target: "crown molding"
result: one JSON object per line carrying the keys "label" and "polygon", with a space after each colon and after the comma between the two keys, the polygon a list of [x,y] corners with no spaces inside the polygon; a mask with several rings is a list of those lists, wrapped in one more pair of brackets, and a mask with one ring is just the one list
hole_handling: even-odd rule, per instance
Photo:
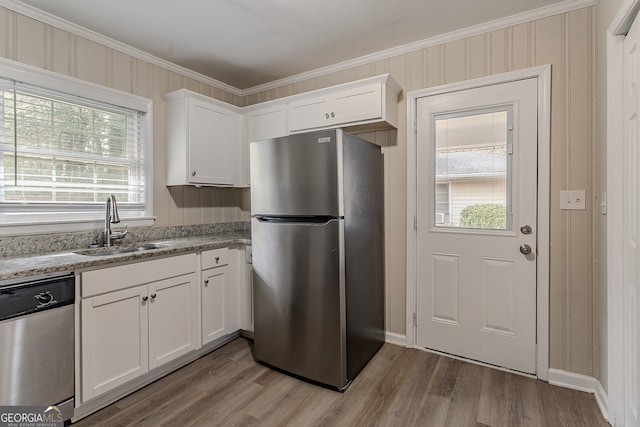
{"label": "crown molding", "polygon": [[80,37],[87,39],[131,56],[193,79],[197,81],[231,93],[238,96],[243,96],[242,90],[184,67],[178,65],[108,37],[29,5],[17,0],[0,0],[0,7],[4,7],[18,13],[63,30]]}
{"label": "crown molding", "polygon": [[276,88],[352,68],[401,55],[433,46],[505,28],[519,24],[591,6],[598,4],[599,0],[569,0],[547,6],[530,11],[491,21],[485,23],[403,45],[317,69],[241,90],[244,96],[251,95]]}
{"label": "crown molding", "polygon": [[418,50],[445,43],[508,27],[527,22],[591,6],[598,4],[599,0],[569,0],[530,11],[429,38],[374,53],[310,71],[301,73],[263,84],[244,89],[240,89],[155,56],[143,51],[28,5],[18,0],[0,0],[0,6],[95,42],[193,79],[200,82],[220,89],[238,96],[247,96],[339,71],[348,69],[412,52]]}

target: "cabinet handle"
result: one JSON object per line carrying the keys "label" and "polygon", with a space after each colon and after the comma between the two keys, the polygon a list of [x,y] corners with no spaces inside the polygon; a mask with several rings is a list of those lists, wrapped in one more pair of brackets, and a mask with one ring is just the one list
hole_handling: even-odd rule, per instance
{"label": "cabinet handle", "polygon": [[218,264],[220,259],[220,257],[215,257],[215,261],[217,265]]}
{"label": "cabinet handle", "polygon": [[329,113],[326,113],[325,116],[326,119],[329,119],[330,116]]}
{"label": "cabinet handle", "polygon": [[149,298],[148,296],[144,296],[143,298],[142,296],[142,302],[146,302]]}
{"label": "cabinet handle", "polygon": [[153,301],[155,299],[157,295],[154,293],[155,294],[151,294],[151,296],[150,296]]}
{"label": "cabinet handle", "polygon": [[209,281],[207,278],[204,282],[204,285],[207,286],[208,286],[209,282]]}
{"label": "cabinet handle", "polygon": [[191,172],[191,174],[194,178],[196,175],[196,171],[195,170]]}
{"label": "cabinet handle", "polygon": [[331,118],[334,118],[335,117],[335,113],[333,112],[331,112]]}

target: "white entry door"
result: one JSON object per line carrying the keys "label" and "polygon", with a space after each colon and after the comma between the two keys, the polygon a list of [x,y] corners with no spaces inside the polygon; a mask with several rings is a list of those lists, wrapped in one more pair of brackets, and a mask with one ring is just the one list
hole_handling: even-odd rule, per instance
{"label": "white entry door", "polygon": [[417,102],[417,331],[417,344],[427,348],[527,373],[535,373],[536,355],[537,112],[537,78],[521,80],[419,98]]}
{"label": "white entry door", "polygon": [[640,263],[639,238],[638,232],[640,225],[639,194],[640,188],[638,184],[640,164],[638,145],[640,134],[639,120],[640,108],[640,72],[638,64],[639,60],[640,25],[637,17],[624,41],[624,141],[625,163],[623,167],[624,175],[623,227],[624,239],[624,310],[624,378],[625,421],[624,425],[629,427],[640,426],[639,406],[640,402],[640,310],[639,304],[640,280],[638,263]]}

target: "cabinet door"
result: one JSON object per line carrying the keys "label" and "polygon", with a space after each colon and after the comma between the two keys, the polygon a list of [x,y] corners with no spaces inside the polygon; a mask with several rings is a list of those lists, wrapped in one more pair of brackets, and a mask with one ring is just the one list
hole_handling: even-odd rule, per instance
{"label": "cabinet door", "polygon": [[140,286],[81,300],[81,324],[82,402],[86,401],[140,376],[148,371],[148,315],[147,286]]}
{"label": "cabinet door", "polygon": [[239,257],[245,255],[239,249],[230,249],[229,265],[227,267],[225,283],[225,304],[224,308],[225,312],[225,331],[227,334],[235,332],[241,329],[241,313],[244,307],[241,304],[241,294],[243,290],[239,283],[241,266]]}
{"label": "cabinet door", "polygon": [[290,132],[294,132],[316,128],[326,127],[331,125],[331,107],[329,97],[323,96],[293,102],[287,105],[287,118]]}
{"label": "cabinet door", "polygon": [[246,330],[252,332],[254,331],[253,301],[253,267],[251,263],[246,263],[246,287],[247,300],[245,301],[246,307]]}
{"label": "cabinet door", "polygon": [[268,139],[284,136],[287,134],[286,123],[286,109],[285,104],[277,106],[253,111],[247,113],[247,136],[248,142],[258,141]]}
{"label": "cabinet door", "polygon": [[152,369],[189,352],[199,347],[198,330],[197,281],[194,273],[152,283],[148,285],[149,291],[149,368]]}
{"label": "cabinet door", "polygon": [[226,334],[227,330],[225,326],[225,304],[226,290],[228,278],[228,267],[224,266],[206,270],[202,272],[203,279],[201,300],[202,304],[202,341],[203,345],[208,343]]}
{"label": "cabinet door", "polygon": [[382,117],[382,90],[380,84],[373,84],[362,87],[338,92],[332,100],[331,113],[335,115],[332,125],[338,125],[362,121],[377,120]]}
{"label": "cabinet door", "polygon": [[234,181],[234,177],[236,130],[236,113],[198,99],[189,98],[188,145],[189,182],[195,184],[209,184],[232,185]]}

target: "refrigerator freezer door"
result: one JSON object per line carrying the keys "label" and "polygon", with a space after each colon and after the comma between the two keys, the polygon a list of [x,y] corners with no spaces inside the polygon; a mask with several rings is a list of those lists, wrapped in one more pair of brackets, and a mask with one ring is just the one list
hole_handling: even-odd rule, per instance
{"label": "refrigerator freezer door", "polygon": [[250,143],[251,181],[251,205],[253,215],[292,216],[342,216],[341,197],[340,159],[341,153],[337,148],[342,134],[340,130],[327,130],[255,142]]}
{"label": "refrigerator freezer door", "polygon": [[343,243],[343,221],[334,219],[323,224],[301,223],[265,223],[253,217],[252,224],[254,307],[254,351],[257,359],[289,372],[309,379],[340,388],[346,385],[344,271]]}

